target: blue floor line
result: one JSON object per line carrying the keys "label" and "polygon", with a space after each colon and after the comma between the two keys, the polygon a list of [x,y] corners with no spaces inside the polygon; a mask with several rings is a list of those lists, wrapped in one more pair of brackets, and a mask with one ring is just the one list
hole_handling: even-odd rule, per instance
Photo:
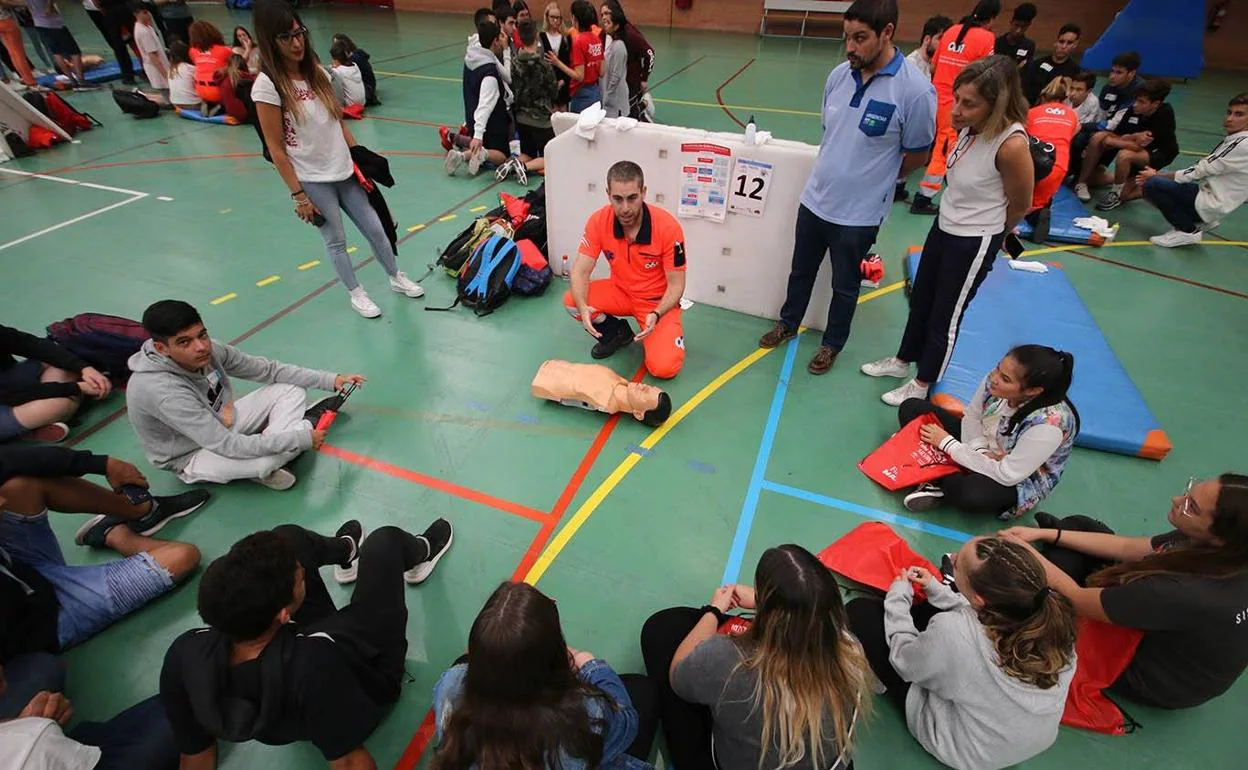
{"label": "blue floor line", "polygon": [[721,584],[725,585],[737,581],[765,476],[784,402],[797,354],[799,338],[795,337],[788,343],[784,360],[759,448],[754,467]]}
{"label": "blue floor line", "polygon": [[831,508],[855,514],[862,517],[921,532],[947,538],[961,543],[970,540],[973,536],[967,533],[927,522],[874,509],[865,506],[765,480],[760,485],[762,489]]}

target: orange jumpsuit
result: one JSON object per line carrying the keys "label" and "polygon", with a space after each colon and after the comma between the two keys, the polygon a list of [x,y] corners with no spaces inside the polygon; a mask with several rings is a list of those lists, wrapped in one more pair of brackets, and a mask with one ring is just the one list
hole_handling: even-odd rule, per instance
{"label": "orange jumpsuit", "polygon": [[[631,316],[644,328],[648,314],[656,308],[668,287],[667,272],[685,272],[686,264],[683,229],[675,217],[660,207],[643,203],[642,222],[635,241],[628,241],[609,204],[589,217],[578,253],[595,260],[604,255],[612,268],[610,278],[590,282],[587,303],[592,322],[600,322],[605,314],[624,317]],[[643,340],[646,370],[654,377],[664,379],[675,377],[682,367],[685,355],[680,306],[676,306],[661,316],[654,331]],[[565,307],[575,320],[581,320],[572,294],[569,290],[564,296]]]}
{"label": "orange jumpsuit", "polygon": [[1052,172],[1035,185],[1031,210],[1041,209],[1049,204],[1065,177],[1069,166],[1072,139],[1079,130],[1080,124],[1075,110],[1062,102],[1048,102],[1032,108],[1028,113],[1027,133],[1039,140],[1052,144],[1056,151],[1056,161]]}
{"label": "orange jumpsuit", "polygon": [[958,132],[952,127],[951,114],[954,101],[953,84],[959,74],[973,61],[993,54],[995,39],[991,31],[982,27],[974,27],[968,30],[959,44],[958,39],[965,25],[955,24],[944,33],[932,59],[932,80],[937,93],[936,136],[931,158],[924,178],[920,184],[920,192],[929,198],[934,197],[941,190],[945,174],[948,154],[956,145]]}

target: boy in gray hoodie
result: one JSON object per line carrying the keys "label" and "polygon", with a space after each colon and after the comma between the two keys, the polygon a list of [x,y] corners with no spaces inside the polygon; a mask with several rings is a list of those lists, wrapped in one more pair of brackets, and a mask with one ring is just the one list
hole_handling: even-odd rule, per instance
{"label": "boy in gray hoodie", "polygon": [[[283,467],[305,451],[321,447],[326,432],[313,429],[322,413],[341,406],[342,396],[328,397],[307,409],[305,387],[338,392],[348,383],[363,384],[365,377],[313,370],[252,356],[210,338],[196,309],[183,301],[163,300],[147,308],[141,322],[152,338],[127,362],[133,373],[127,389],[127,412],[149,461],[158,468],[173,471],[186,483],[208,482],[223,483],[240,479],[252,479],[272,489],[286,490],[295,484],[295,476]],[[236,400],[230,377],[265,383],[262,387]]]}

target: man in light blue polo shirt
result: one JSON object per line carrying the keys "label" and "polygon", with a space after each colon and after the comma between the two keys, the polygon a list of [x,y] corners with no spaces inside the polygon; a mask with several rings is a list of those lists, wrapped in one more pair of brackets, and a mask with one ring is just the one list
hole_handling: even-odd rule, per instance
{"label": "man in light blue polo shirt", "polygon": [[843,17],[848,61],[833,69],[826,82],[822,108],[823,139],[798,211],[794,249],[786,297],[776,326],[758,341],[763,348],[773,348],[794,337],[806,310],[824,253],[831,253],[833,294],[822,344],[808,365],[808,372],[818,375],[828,372],[848,338],[861,284],[861,261],[867,256],[893,200],[896,180],[926,164],[935,133],[936,94],[931,82],[894,47],[892,40],[898,21],[897,0],[856,0]]}

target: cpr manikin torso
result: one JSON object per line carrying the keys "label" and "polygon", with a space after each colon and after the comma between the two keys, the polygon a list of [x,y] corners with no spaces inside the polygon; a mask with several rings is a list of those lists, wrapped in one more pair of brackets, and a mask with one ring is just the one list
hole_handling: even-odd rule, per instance
{"label": "cpr manikin torso", "polygon": [[532,383],[532,393],[536,397],[586,409],[609,413],[626,412],[648,425],[657,426],[666,420],[671,410],[670,396],[655,386],[630,381],[603,365],[574,363],[548,359],[540,368]]}

